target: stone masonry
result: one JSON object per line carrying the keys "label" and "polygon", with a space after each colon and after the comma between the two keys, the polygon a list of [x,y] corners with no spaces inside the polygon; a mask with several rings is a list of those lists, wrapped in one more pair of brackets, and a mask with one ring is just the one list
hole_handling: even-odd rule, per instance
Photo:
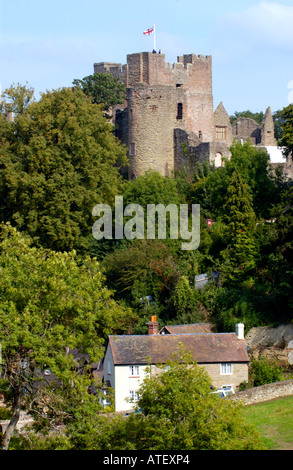
{"label": "stone masonry", "polygon": [[128,148],[129,167],[126,171],[128,178],[135,178],[149,169],[157,171],[163,175],[170,176],[189,165],[191,169],[197,162],[207,160],[219,167],[223,164],[223,157],[231,157],[230,148],[234,139],[250,140],[255,145],[267,146],[276,145],[274,137],[274,125],[270,108],[267,109],[262,127],[251,119],[240,118],[232,125],[222,102],[214,112],[213,105],[212,78],[212,56],[189,54],[177,57],[177,62],[172,65],[165,61],[165,54],[142,52],[127,55],[127,64],[123,65],[115,63],[105,62],[94,64],[94,73],[110,73],[127,86],[127,99],[124,104],[113,109],[113,122],[117,128],[117,136]]}

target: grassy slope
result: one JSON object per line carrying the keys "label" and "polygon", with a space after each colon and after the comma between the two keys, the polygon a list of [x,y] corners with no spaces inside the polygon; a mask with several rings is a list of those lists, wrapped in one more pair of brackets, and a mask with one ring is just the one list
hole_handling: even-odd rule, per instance
{"label": "grassy slope", "polygon": [[255,426],[259,432],[267,449],[276,450],[293,450],[293,396],[283,398],[260,404],[246,406],[243,411],[247,421]]}

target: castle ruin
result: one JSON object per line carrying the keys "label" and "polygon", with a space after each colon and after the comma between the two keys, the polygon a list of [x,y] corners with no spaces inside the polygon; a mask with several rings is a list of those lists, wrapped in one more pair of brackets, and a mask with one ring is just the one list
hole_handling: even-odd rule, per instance
{"label": "castle ruin", "polygon": [[127,89],[127,99],[125,103],[113,109],[113,122],[117,129],[117,136],[128,149],[129,167],[124,170],[129,178],[135,178],[149,169],[156,171],[165,176],[171,176],[177,171],[205,160],[214,163],[216,167],[223,165],[223,157],[231,157],[230,148],[234,139],[245,141],[250,140],[253,145],[264,147],[278,147],[274,135],[274,124],[270,108],[267,108],[262,125],[258,125],[253,119],[239,118],[232,125],[222,102],[214,112],[212,84],[212,56],[189,54],[178,57],[177,62],[172,65],[165,61],[165,54],[143,52],[127,55],[127,64],[123,65],[115,63],[104,62],[94,64],[94,73],[109,73],[124,83]]}

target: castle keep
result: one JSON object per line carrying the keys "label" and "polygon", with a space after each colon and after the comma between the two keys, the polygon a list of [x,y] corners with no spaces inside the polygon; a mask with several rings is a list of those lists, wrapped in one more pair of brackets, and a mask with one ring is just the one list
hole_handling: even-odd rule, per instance
{"label": "castle keep", "polygon": [[192,54],[180,56],[172,66],[166,62],[164,54],[143,52],[127,55],[127,65],[105,62],[94,64],[94,73],[110,73],[127,86],[127,101],[113,110],[113,122],[117,128],[117,136],[128,147],[129,167],[126,171],[128,178],[135,178],[149,169],[155,170],[165,176],[171,176],[175,172],[199,161],[208,160],[217,167],[222,165],[222,158],[230,156],[230,147],[234,139],[250,140],[254,145],[267,146],[277,146],[274,136],[274,125],[270,109],[266,111],[263,125],[259,126],[253,119],[239,118],[232,126],[228,114],[221,102],[214,112],[212,85],[212,57]]}

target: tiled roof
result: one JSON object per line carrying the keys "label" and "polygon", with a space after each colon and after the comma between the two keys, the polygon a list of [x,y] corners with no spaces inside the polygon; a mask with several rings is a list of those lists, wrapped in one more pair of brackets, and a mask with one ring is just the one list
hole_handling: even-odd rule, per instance
{"label": "tiled roof", "polygon": [[109,336],[109,343],[112,353],[115,365],[140,364],[164,364],[175,352],[179,350],[181,344],[185,351],[190,351],[194,360],[201,364],[225,362],[248,362],[249,358],[247,352],[245,341],[239,339],[235,333],[204,333],[200,334],[134,335]]}
{"label": "tiled roof", "polygon": [[207,323],[195,323],[197,324],[176,325],[164,326],[161,330],[160,332],[164,331],[167,333],[172,334],[176,334],[197,333],[211,333],[212,329],[211,324]]}

